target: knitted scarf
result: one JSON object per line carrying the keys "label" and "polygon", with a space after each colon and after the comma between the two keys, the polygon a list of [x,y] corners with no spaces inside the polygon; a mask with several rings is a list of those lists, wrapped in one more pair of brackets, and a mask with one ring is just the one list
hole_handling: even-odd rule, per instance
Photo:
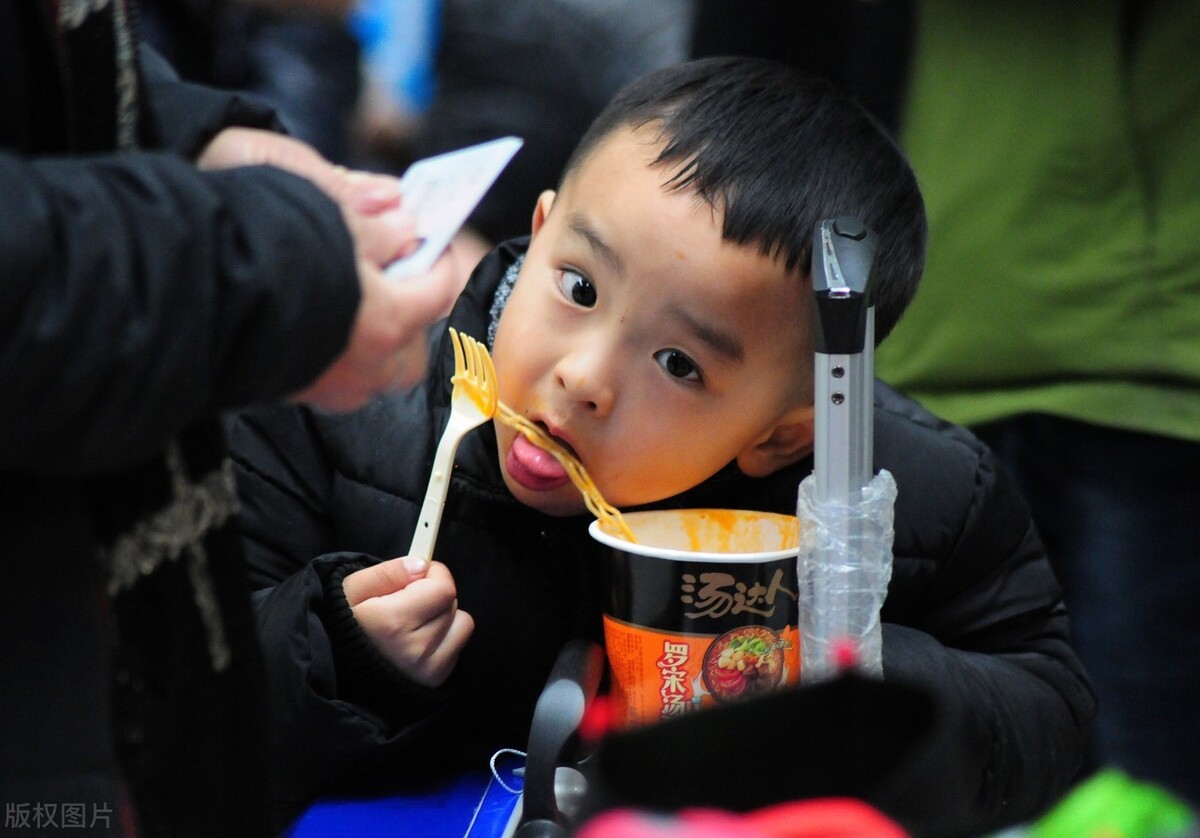
{"label": "knitted scarf", "polygon": [[139,141],[139,112],[134,9],[128,0],[44,0],[45,15],[56,49],[62,84],[65,128],[69,150],[77,152],[93,152],[134,149]]}

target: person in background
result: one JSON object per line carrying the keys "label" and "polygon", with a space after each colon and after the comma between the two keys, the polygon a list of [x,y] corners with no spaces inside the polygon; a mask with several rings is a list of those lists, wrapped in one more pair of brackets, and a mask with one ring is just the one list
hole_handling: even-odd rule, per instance
{"label": "person in background", "polygon": [[411,247],[412,219],[405,217],[394,181],[337,169],[307,145],[280,135],[272,112],[246,99],[180,83],[159,56],[138,47],[133,2],[0,2],[0,471],[7,486],[0,536],[0,797],[5,829],[51,834],[193,836],[274,835],[265,695],[236,531],[236,500],[220,417],[226,409],[289,398],[323,410],[346,410],[413,383],[425,366],[425,326],[446,312],[458,290],[449,257],[428,274],[402,284],[386,283],[380,268]]}
{"label": "person in background", "polygon": [[[853,208],[878,236],[876,337],[884,342],[915,292],[924,260],[925,218],[919,189],[905,158],[877,124],[832,86],[773,62],[717,58],[663,67],[624,87],[581,138],[555,190],[542,191],[532,211],[532,235],[500,244],[478,266],[446,324],[491,345],[501,400],[575,453],[609,503],[624,509],[667,507],[755,509],[795,514],[798,485],[812,471],[814,368],[811,243],[817,222]],[[276,705],[275,742],[284,754],[278,790],[285,805],[300,808],[317,796],[419,789],[448,772],[484,769],[495,750],[526,742],[533,709],[559,652],[570,639],[600,637],[605,549],[589,537],[585,502],[558,461],[504,424],[485,423],[461,442],[430,566],[408,556],[435,450],[451,409],[452,343],[444,331],[433,338],[434,363],[423,386],[348,417],[322,416],[299,405],[241,412],[231,435],[259,628]],[[925,744],[906,778],[891,785],[899,815],[945,834],[980,834],[1040,811],[1065,788],[1077,770],[1094,705],[1087,680],[1070,646],[1061,596],[1026,507],[985,446],[883,385],[876,391],[874,463],[896,479],[894,567],[883,612],[883,677],[932,692],[946,738]]]}
{"label": "person in background", "polygon": [[1030,505],[1065,593],[1076,647],[1100,698],[1088,768],[1116,767],[1143,781],[1159,784],[1200,808],[1200,612],[1195,603],[1200,580],[1200,250],[1200,74],[1183,70],[1200,65],[1200,5],[1182,0],[1097,0],[1081,4],[965,4],[943,0],[756,4],[752,12],[729,0],[700,0],[693,40],[695,55],[739,53],[779,57],[832,78],[892,126],[914,165],[929,211],[930,245],[923,291],[877,358],[877,373],[944,417],[970,425],[1012,472]]}
{"label": "person in background", "polygon": [[[363,165],[385,171],[402,171],[414,160],[508,135],[520,136],[525,143],[475,209],[455,243],[467,274],[494,244],[527,232],[529,210],[546,184],[554,183],[586,127],[622,85],[649,71],[686,57],[690,0],[545,0],[535,3],[513,3],[506,0],[438,0],[436,24],[427,28],[436,37],[432,93],[418,120],[409,120],[407,134],[386,133],[378,119],[363,118],[374,126],[360,147]],[[368,55],[384,51],[378,45]]]}
{"label": "person in background", "polygon": [[140,19],[143,40],[164,56],[184,80],[255,95],[273,108],[290,135],[306,142],[328,159],[338,164],[355,165],[351,152],[351,127],[362,90],[361,49],[348,21],[357,4],[354,0],[141,0]]}

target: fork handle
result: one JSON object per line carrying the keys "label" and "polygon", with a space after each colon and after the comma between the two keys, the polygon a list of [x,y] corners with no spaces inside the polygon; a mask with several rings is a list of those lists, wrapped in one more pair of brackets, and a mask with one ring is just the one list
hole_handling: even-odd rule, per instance
{"label": "fork handle", "polygon": [[409,557],[420,558],[427,566],[432,559],[433,549],[446,499],[456,450],[462,435],[450,432],[443,434],[436,451],[430,478],[412,542],[408,552]]}

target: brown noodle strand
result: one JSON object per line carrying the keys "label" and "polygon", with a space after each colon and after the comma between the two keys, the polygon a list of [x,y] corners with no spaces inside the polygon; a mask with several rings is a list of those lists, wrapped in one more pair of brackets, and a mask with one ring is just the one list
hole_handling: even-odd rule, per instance
{"label": "brown noodle strand", "polygon": [[550,453],[563,467],[570,480],[581,493],[587,508],[599,521],[602,528],[613,535],[619,535],[631,543],[636,543],[636,539],[624,520],[619,510],[607,503],[580,462],[541,428],[515,412],[503,402],[498,402],[494,417],[519,432],[534,444]]}

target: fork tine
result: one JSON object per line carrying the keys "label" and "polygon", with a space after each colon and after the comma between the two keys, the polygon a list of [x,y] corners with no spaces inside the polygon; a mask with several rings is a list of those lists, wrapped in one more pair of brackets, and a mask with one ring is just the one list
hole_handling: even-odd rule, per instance
{"label": "fork tine", "polygon": [[474,386],[478,386],[480,371],[479,348],[479,343],[472,336],[466,336],[467,364],[468,377]]}
{"label": "fork tine", "polygon": [[451,381],[458,378],[464,373],[465,367],[464,353],[461,338],[455,329],[450,328],[449,331],[453,346],[455,359],[455,371]]}
{"label": "fork tine", "polygon": [[484,395],[486,401],[486,394],[488,387],[488,371],[486,360],[488,356],[488,352],[486,346],[481,342],[477,341],[476,350],[476,378],[477,384]]}
{"label": "fork tine", "polygon": [[486,397],[490,413],[494,413],[496,409],[498,401],[498,382],[493,360],[485,346],[482,351],[482,356],[484,367],[484,376],[486,387]]}

